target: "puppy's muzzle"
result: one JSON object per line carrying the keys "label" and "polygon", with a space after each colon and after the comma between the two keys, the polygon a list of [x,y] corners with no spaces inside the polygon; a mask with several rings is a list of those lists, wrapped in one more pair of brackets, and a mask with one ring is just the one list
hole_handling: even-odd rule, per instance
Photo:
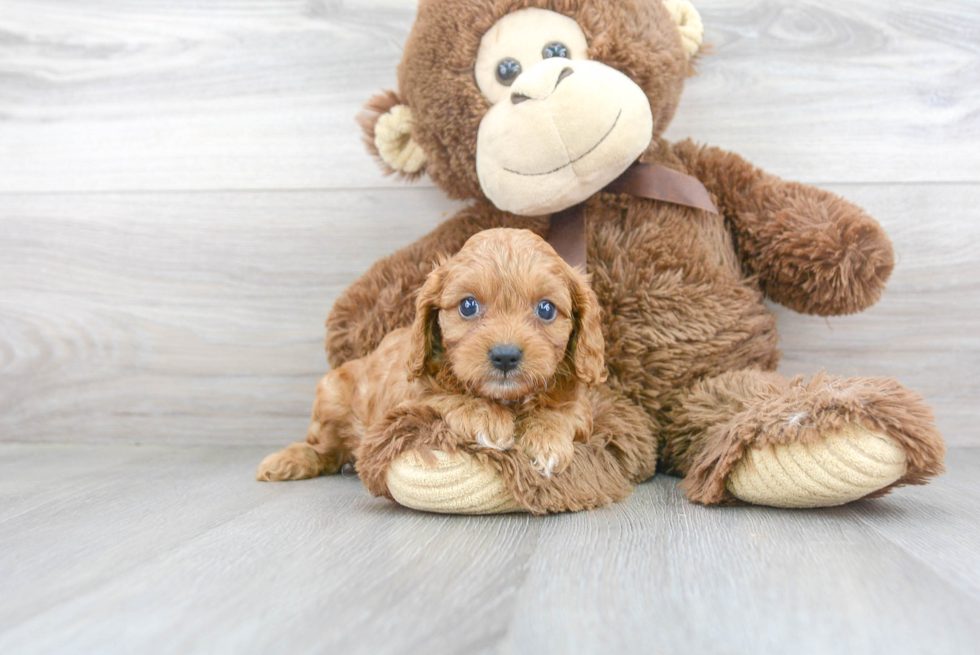
{"label": "puppy's muzzle", "polygon": [[518,346],[511,344],[500,344],[493,347],[488,353],[489,360],[494,367],[505,374],[514,369],[519,365],[523,357],[523,352]]}

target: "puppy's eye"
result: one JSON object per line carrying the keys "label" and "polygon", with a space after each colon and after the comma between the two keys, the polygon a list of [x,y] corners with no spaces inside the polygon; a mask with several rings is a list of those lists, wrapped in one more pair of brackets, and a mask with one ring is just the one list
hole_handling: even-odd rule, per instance
{"label": "puppy's eye", "polygon": [[505,86],[511,86],[516,78],[521,74],[522,70],[521,64],[516,59],[507,57],[498,63],[496,75],[498,82]]}
{"label": "puppy's eye", "polygon": [[536,312],[538,317],[545,322],[550,322],[554,320],[557,314],[557,308],[549,301],[543,300],[537,305]]}
{"label": "puppy's eye", "polygon": [[564,58],[569,58],[569,52],[567,47],[563,44],[559,42],[554,42],[549,44],[543,49],[542,54],[543,58],[547,59],[555,57]]}
{"label": "puppy's eye", "polygon": [[472,297],[467,297],[460,302],[459,307],[459,312],[462,317],[467,319],[475,317],[480,309],[479,301]]}

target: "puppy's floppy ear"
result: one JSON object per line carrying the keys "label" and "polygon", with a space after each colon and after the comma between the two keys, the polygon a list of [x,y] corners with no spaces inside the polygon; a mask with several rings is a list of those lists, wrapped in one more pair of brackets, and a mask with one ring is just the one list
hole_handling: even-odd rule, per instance
{"label": "puppy's floppy ear", "polygon": [[364,141],[369,151],[379,160],[387,174],[397,174],[412,181],[423,174],[427,157],[425,153],[412,137],[413,116],[412,111],[394,91],[385,91],[369,99],[358,119],[364,134]]}
{"label": "puppy's floppy ear", "polygon": [[415,379],[424,375],[435,358],[442,350],[441,338],[438,322],[439,302],[444,282],[446,265],[444,263],[429,273],[417,299],[415,319],[411,328],[411,343],[408,363],[409,379]]}
{"label": "puppy's floppy ear", "polygon": [[569,345],[571,351],[575,377],[581,382],[590,386],[597,386],[605,381],[607,376],[604,358],[604,341],[601,328],[601,311],[597,297],[590,284],[587,276],[568,266],[567,274],[572,298],[574,325]]}

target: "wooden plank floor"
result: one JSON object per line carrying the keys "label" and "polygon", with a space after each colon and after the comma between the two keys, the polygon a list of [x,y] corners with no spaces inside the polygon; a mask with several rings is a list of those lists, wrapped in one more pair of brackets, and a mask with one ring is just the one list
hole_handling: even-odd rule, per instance
{"label": "wooden plank floor", "polygon": [[303,435],[316,379],[325,371],[322,322],[336,295],[377,259],[432,229],[456,208],[425,180],[410,188],[382,175],[363,149],[353,116],[372,93],[391,87],[416,0],[0,0],[0,654],[71,653],[751,653],[980,653],[980,252],[980,5],[974,0],[696,0],[714,48],[690,83],[668,137],[687,137],[736,151],[775,174],[828,188],[862,205],[886,227],[896,246],[898,265],[883,301],[860,316],[823,320],[777,308],[786,374],[891,375],[926,396],[951,447],[947,475],[930,485],[840,509],[803,512],[691,506],[667,476],[642,484],[628,502],[594,512],[554,517],[444,517],[415,513],[367,496],[357,478],[332,477],[288,485],[256,484],[250,475],[262,455]]}
{"label": "wooden plank floor", "polygon": [[818,511],[782,511],[759,508],[706,508],[688,503],[672,478],[662,476],[642,485],[628,501],[598,511],[551,517],[448,517],[414,512],[368,496],[357,478],[339,476],[279,485],[252,482],[249,474],[265,451],[258,447],[0,444],[0,651],[6,655],[49,653],[638,653],[972,653],[980,642],[980,525],[980,449],[953,449],[947,475],[924,489],[900,490],[883,500]]}

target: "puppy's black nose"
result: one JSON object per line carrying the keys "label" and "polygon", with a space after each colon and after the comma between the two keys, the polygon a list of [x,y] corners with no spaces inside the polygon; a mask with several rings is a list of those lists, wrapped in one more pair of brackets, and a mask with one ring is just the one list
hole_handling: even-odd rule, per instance
{"label": "puppy's black nose", "polygon": [[493,366],[502,372],[506,373],[516,368],[521,362],[523,355],[522,351],[518,346],[511,344],[501,344],[493,347],[489,352],[489,358]]}

